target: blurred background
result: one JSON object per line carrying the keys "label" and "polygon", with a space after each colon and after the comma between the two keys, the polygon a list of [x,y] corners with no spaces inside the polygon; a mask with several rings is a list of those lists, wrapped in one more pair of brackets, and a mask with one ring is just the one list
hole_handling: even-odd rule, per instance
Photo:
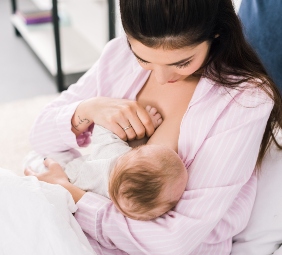
{"label": "blurred background", "polygon": [[[0,66],[1,64],[0,75],[1,79],[0,86],[0,103],[15,101],[16,100],[29,98],[40,95],[47,95],[56,93],[63,88],[58,89],[57,74],[57,64],[55,43],[53,25],[49,18],[53,16],[50,10],[52,7],[52,0],[1,0],[0,3]],[[66,88],[73,83],[95,63],[108,40],[116,36],[111,30],[111,37],[109,29],[111,29],[118,34],[119,28],[118,14],[114,13],[114,8],[109,6],[110,3],[115,5],[118,1],[96,0],[57,0],[58,7],[61,60],[61,67],[63,75],[63,87]]]}
{"label": "blurred background", "polygon": [[[50,9],[52,5],[51,0],[0,0],[0,118],[0,167],[14,171],[17,175],[23,175],[23,159],[32,148],[28,139],[32,124],[44,106],[56,98],[59,94],[57,78],[57,66],[53,25],[50,21]],[[111,37],[117,36],[123,31],[120,24],[119,11],[113,12],[113,7],[110,3],[118,10],[118,0],[64,0],[57,0],[60,28],[61,63],[64,81],[64,88],[73,83],[86,71],[93,65],[99,56],[104,46]],[[17,13],[13,14],[13,1],[15,1]],[[82,154],[88,153],[86,148],[85,150]],[[237,0],[236,9],[240,0]]]}
{"label": "blurred background", "polygon": [[[52,7],[52,1],[50,0],[0,0],[0,62],[0,103],[10,102],[18,100],[31,98],[36,96],[56,94],[58,91],[56,54],[52,22],[48,22],[40,23],[40,18],[46,15],[46,11]],[[110,32],[109,15],[112,15],[112,28],[114,23],[115,33],[110,37],[119,36],[121,29],[118,11],[118,0],[115,1],[114,5],[116,11],[113,14],[113,7],[109,8],[109,1],[105,0],[58,0],[58,14],[60,22],[60,31],[61,61],[63,76],[63,84],[64,88],[77,81],[79,77],[93,65],[99,56],[103,47],[110,38],[109,34]],[[241,0],[233,0],[237,10]],[[13,11],[13,1],[15,1],[16,14],[12,15]],[[39,22],[36,24],[26,24],[29,22]]]}

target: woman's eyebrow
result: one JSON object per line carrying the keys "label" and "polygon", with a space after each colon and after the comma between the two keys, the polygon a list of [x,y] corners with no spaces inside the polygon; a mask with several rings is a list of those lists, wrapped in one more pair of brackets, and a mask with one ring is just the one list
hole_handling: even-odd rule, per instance
{"label": "woman's eyebrow", "polygon": [[[181,64],[188,61],[189,60],[195,56],[193,55],[189,57],[173,63],[167,64],[168,66],[177,65]],[[140,57],[131,49],[132,52],[135,56],[137,58],[144,62],[149,63],[151,62],[145,60]]]}

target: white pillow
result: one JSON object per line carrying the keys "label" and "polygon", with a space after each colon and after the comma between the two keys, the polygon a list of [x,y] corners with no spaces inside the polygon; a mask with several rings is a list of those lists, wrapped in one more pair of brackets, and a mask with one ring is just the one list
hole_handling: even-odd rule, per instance
{"label": "white pillow", "polygon": [[[233,238],[233,245],[231,255],[265,255],[269,254],[282,255],[282,247],[279,249],[282,243],[282,152],[277,150],[276,145],[272,145],[269,151],[263,160],[261,172],[258,178],[258,187],[256,199],[249,223],[244,230]],[[281,145],[282,141],[282,131],[277,136]]]}

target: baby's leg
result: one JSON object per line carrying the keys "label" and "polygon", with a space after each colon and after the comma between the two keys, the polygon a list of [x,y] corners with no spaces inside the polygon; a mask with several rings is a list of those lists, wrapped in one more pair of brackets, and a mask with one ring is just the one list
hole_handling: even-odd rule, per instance
{"label": "baby's leg", "polygon": [[153,124],[155,128],[156,129],[162,122],[162,117],[159,112],[158,112],[156,108],[152,107],[149,105],[147,105],[145,109],[146,109],[146,110],[149,114],[153,123]]}

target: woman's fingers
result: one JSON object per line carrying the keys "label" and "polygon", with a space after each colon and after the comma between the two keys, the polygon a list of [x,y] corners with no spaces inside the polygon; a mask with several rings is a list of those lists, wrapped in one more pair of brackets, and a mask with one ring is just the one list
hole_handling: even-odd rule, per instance
{"label": "woman's fingers", "polygon": [[[43,163],[50,171],[50,166],[52,169],[52,164],[53,166],[57,164],[59,167],[59,164],[53,160],[49,158],[45,158],[43,162]],[[43,174],[40,174],[36,172],[35,172],[29,167],[28,167],[24,170],[24,174],[27,176],[34,176],[38,177],[42,175]]]}
{"label": "woman's fingers", "polygon": [[55,161],[50,158],[45,158],[43,162],[46,167],[49,168],[52,164],[57,163]]}
{"label": "woman's fingers", "polygon": [[[135,114],[136,115],[132,117],[127,121],[130,121],[131,126],[130,128],[125,130],[125,134],[126,133],[129,140],[140,139],[144,137],[146,133],[146,130],[143,124],[140,120],[138,116]],[[134,135],[134,136],[132,135],[133,133]]]}
{"label": "woman's fingers", "polygon": [[45,158],[43,164],[44,162],[44,165],[49,169],[47,170],[52,171],[61,170],[62,168],[57,162],[50,158]]}
{"label": "woman's fingers", "polygon": [[128,140],[130,141],[135,139],[136,137],[136,133],[134,128],[134,124],[133,126],[127,119],[127,124],[119,124],[121,127],[123,132],[124,132],[127,139]]}
{"label": "woman's fingers", "polygon": [[24,175],[27,176],[37,176],[37,173],[33,171],[29,168],[27,167],[24,171]]}
{"label": "woman's fingers", "polygon": [[127,136],[128,140],[141,139],[147,134],[148,136],[152,135],[155,129],[151,119],[147,111],[140,105],[137,102],[133,101],[129,103],[128,107],[125,108],[122,114],[122,116],[119,120],[119,124],[122,128]]}
{"label": "woman's fingers", "polygon": [[[137,113],[138,117],[143,125],[143,126],[145,129],[146,135],[149,137],[154,133],[155,129],[152,121],[147,111],[142,107],[140,107]],[[143,138],[142,136],[141,138]],[[138,137],[138,134],[137,135]]]}
{"label": "woman's fingers", "polygon": [[[128,140],[130,141],[136,139],[141,139],[147,134],[152,134],[154,131],[154,127],[153,125],[150,117],[145,109],[137,104],[138,103],[133,103],[133,106],[130,107],[120,114],[120,115],[116,120],[116,121],[120,127],[120,129],[116,132],[120,132],[117,135],[122,138],[127,138],[124,140]],[[141,116],[141,120],[139,116]]]}
{"label": "woman's fingers", "polygon": [[144,137],[146,133],[148,137],[151,136],[155,130],[151,119],[148,113],[138,102],[130,100],[124,99],[117,99],[101,97],[88,102],[90,104],[89,107],[83,107],[88,110],[92,108],[92,114],[89,114],[95,123],[100,125],[113,132],[123,140],[134,140],[135,138],[140,139]]}

